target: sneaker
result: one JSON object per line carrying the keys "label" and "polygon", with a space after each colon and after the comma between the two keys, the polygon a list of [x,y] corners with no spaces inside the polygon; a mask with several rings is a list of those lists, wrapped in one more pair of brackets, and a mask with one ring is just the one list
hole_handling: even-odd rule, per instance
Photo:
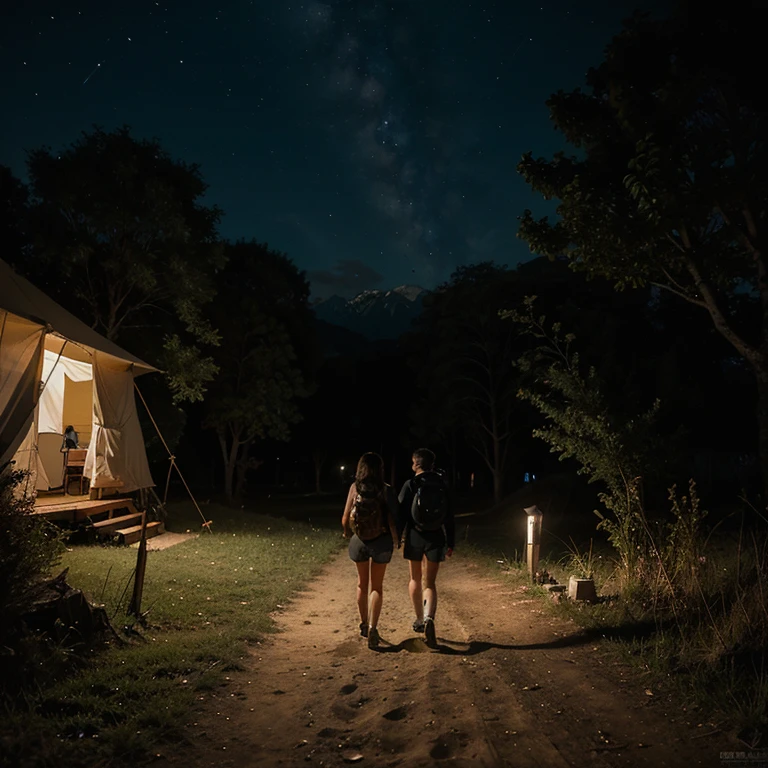
{"label": "sneaker", "polygon": [[359,626],[360,636],[364,638],[368,638],[368,626],[367,622],[361,622]]}
{"label": "sneaker", "polygon": [[419,633],[423,633],[425,630],[425,624],[423,619],[416,619],[412,625],[413,631]]}
{"label": "sneaker", "polygon": [[424,626],[426,645],[430,648],[436,648],[437,644],[434,621],[431,617],[425,617]]}
{"label": "sneaker", "polygon": [[368,648],[373,649],[378,648],[380,638],[377,630],[375,627],[371,627],[368,631]]}

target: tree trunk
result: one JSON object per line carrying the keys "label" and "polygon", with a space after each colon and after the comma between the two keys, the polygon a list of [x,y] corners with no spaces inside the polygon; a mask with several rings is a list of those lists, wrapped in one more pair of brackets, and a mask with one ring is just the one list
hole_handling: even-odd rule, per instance
{"label": "tree trunk", "polygon": [[228,460],[225,466],[224,490],[226,499],[230,504],[233,500],[233,487],[234,463]]}
{"label": "tree trunk", "polygon": [[325,463],[327,456],[326,451],[317,450],[313,452],[313,459],[315,474],[315,493],[319,495],[322,493],[321,487],[322,469]]}
{"label": "tree trunk", "polygon": [[493,465],[492,470],[493,474],[494,494],[494,504],[499,504],[503,497],[503,468],[501,465],[501,458],[500,441],[497,434],[493,434]]}
{"label": "tree trunk", "polygon": [[768,360],[764,360],[760,365],[755,366],[758,400],[757,406],[758,426],[758,451],[763,491],[763,507],[768,501]]}
{"label": "tree trunk", "polygon": [[234,498],[240,501],[243,497],[246,482],[250,455],[249,457],[251,441],[247,441],[241,448],[235,465],[236,471],[236,477],[234,493]]}
{"label": "tree trunk", "polygon": [[[758,284],[762,309],[761,332],[762,343],[757,346],[750,345],[733,329],[718,304],[714,291],[702,277],[697,265],[691,255],[691,245],[686,232],[681,229],[681,236],[686,249],[686,266],[702,298],[698,305],[705,307],[718,331],[750,365],[755,373],[758,398],[757,414],[758,418],[758,452],[763,492],[764,496],[763,503],[768,502],[768,286],[766,282],[766,270],[760,251],[753,247],[751,248],[757,267]],[[747,224],[754,229],[754,224],[750,215]],[[752,231],[752,237],[756,239],[757,233]]]}
{"label": "tree trunk", "polygon": [[451,431],[452,454],[451,459],[451,474],[452,486],[455,490],[458,486],[457,451],[457,431],[454,427]]}
{"label": "tree trunk", "polygon": [[232,503],[234,496],[234,482],[235,468],[237,463],[238,449],[238,442],[237,435],[232,436],[232,445],[227,449],[227,442],[225,434],[221,433],[219,434],[224,460],[224,489],[226,498],[229,503]]}
{"label": "tree trunk", "polygon": [[494,504],[497,505],[503,500],[503,477],[502,473],[498,468],[494,468],[493,473],[493,480]]}
{"label": "tree trunk", "polygon": [[229,466],[229,453],[227,445],[226,434],[223,429],[217,429],[217,433],[221,450],[224,470],[224,488],[225,496],[229,499],[231,499],[232,489],[232,477]]}

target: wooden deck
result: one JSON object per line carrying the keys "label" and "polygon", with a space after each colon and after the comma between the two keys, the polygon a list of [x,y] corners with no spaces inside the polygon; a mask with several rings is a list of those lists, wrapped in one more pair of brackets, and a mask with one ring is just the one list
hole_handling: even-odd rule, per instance
{"label": "wooden deck", "polygon": [[[131,498],[109,498],[98,500],[91,500],[88,495],[76,496],[59,494],[37,498],[33,514],[42,516],[49,520],[78,523],[90,518],[101,518],[92,524],[98,535],[117,534],[124,544],[131,544],[140,539],[145,514],[137,510]],[[154,521],[146,523],[146,537],[154,537],[164,532],[163,522]],[[115,518],[115,510],[121,510],[121,514]]]}
{"label": "wooden deck", "polygon": [[35,508],[68,502],[89,500],[91,496],[87,493],[83,494],[65,494],[61,491],[51,492],[39,491],[35,501]]}
{"label": "wooden deck", "polygon": [[130,498],[118,498],[98,500],[92,500],[87,496],[72,496],[66,501],[61,501],[61,496],[54,502],[36,503],[33,514],[41,515],[50,520],[62,520],[72,522],[79,522],[89,517],[106,512],[110,519],[116,509],[125,509],[132,514],[139,514]]}

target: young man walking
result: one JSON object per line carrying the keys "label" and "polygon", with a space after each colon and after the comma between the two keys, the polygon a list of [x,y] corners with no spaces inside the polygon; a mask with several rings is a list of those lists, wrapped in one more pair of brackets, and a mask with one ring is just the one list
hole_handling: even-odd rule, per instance
{"label": "young man walking", "polygon": [[404,543],[404,558],[409,561],[409,593],[415,612],[414,631],[425,633],[427,646],[436,648],[435,618],[437,606],[436,578],[441,563],[452,554],[454,546],[454,519],[448,495],[448,488],[441,474],[435,471],[435,455],[431,450],[422,448],[413,452],[412,457],[413,478],[405,482],[399,494],[398,532]]}

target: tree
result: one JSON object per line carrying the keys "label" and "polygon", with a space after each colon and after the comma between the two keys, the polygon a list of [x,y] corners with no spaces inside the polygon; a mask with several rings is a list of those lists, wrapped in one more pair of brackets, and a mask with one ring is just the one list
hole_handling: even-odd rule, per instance
{"label": "tree", "polygon": [[457,426],[486,465],[493,478],[494,500],[499,503],[503,495],[505,472],[509,457],[517,386],[513,346],[518,332],[514,326],[501,320],[498,312],[514,301],[510,294],[514,273],[492,262],[457,268],[448,283],[440,287],[425,305],[424,313],[411,340],[413,350],[412,359],[420,387],[429,394],[420,408],[420,430],[431,429],[448,441]]}
{"label": "tree", "polygon": [[28,191],[21,181],[14,177],[10,169],[0,165],[0,246],[2,246],[3,257],[6,261],[17,263],[21,261],[24,248],[26,244],[26,237],[24,229],[28,213]]}
{"label": "tree", "polygon": [[217,276],[218,297],[210,309],[211,320],[221,332],[221,344],[213,353],[219,372],[207,395],[205,425],[215,431],[219,441],[224,467],[224,491],[229,501],[242,496],[248,470],[253,464],[251,449],[256,441],[269,439],[287,441],[293,425],[301,420],[297,400],[309,394],[306,370],[308,363],[297,356],[297,338],[311,337],[307,326],[301,326],[301,318],[309,319],[308,300],[309,288],[305,278],[284,255],[256,242],[240,242],[226,247],[227,263]]}
{"label": "tree", "polygon": [[61,152],[39,149],[29,153],[28,166],[31,193],[30,232],[34,232],[32,257],[20,265],[33,281],[108,338],[119,342],[164,369],[175,400],[198,400],[216,371],[210,357],[204,357],[199,345],[216,345],[219,337],[204,316],[203,308],[213,297],[212,273],[224,263],[217,232],[220,210],[200,203],[207,188],[197,166],[171,159],[156,140],[135,140],[126,127],[108,133],[97,127]]}
{"label": "tree", "polygon": [[753,86],[752,77],[761,65],[760,21],[736,3],[698,14],[684,5],[669,21],[635,15],[607,48],[604,62],[587,74],[587,91],[559,92],[547,101],[554,124],[579,152],[573,157],[560,152],[548,161],[525,154],[517,169],[529,184],[547,199],[558,199],[558,221],[536,220],[529,210],[522,216],[519,234],[534,252],[554,257],[564,253],[574,268],[612,279],[618,289],[648,283],[708,313],[715,328],[753,369],[758,389],[759,450],[764,484],[768,490],[768,275],[764,244],[768,207],[765,102],[762,92]]}

